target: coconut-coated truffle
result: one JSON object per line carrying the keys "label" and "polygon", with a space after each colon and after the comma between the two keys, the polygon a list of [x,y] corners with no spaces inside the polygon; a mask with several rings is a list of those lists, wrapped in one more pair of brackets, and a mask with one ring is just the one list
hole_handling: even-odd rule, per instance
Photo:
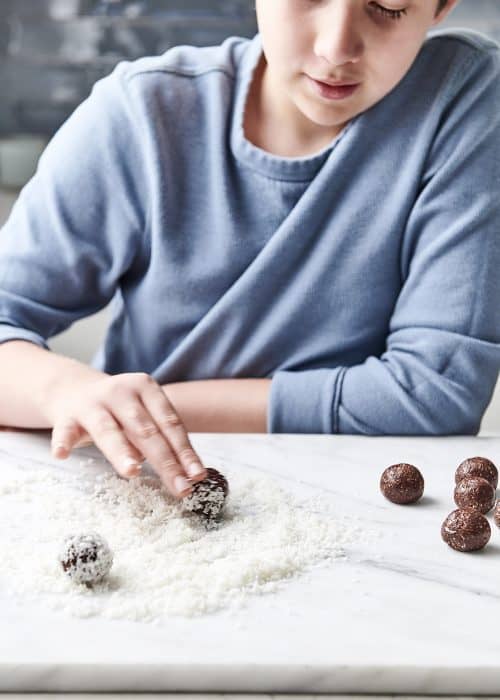
{"label": "coconut-coated truffle", "polygon": [[183,501],[183,506],[186,510],[209,519],[215,519],[221,512],[224,506],[229,490],[227,479],[219,471],[212,467],[207,467],[207,477],[201,481],[196,482],[193,486],[191,493],[184,497]]}
{"label": "coconut-coated truffle", "polygon": [[75,582],[91,585],[100,581],[109,573],[113,562],[113,555],[107,542],[102,536],[94,532],[77,535],[69,535],[63,542],[58,558],[64,572]]}

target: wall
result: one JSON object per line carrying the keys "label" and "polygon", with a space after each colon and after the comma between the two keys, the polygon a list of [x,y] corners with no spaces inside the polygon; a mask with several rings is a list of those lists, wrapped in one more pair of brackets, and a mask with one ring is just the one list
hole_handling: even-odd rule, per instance
{"label": "wall", "polygon": [[20,133],[51,134],[86,96],[97,79],[109,73],[119,60],[162,53],[172,46],[185,43],[200,45],[218,44],[229,35],[252,36],[256,30],[253,3],[248,0],[0,0],[0,130],[0,134]]}

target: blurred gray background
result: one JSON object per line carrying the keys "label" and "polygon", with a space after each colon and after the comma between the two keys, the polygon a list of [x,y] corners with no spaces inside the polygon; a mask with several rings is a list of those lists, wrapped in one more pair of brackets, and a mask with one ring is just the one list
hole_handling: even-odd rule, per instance
{"label": "blurred gray background", "polygon": [[[21,187],[33,173],[39,156],[49,138],[87,95],[95,81],[109,73],[120,60],[162,53],[172,46],[182,44],[213,45],[232,35],[251,37],[257,31],[252,0],[0,0],[0,179],[0,225],[5,221]],[[50,346],[55,351],[88,363],[103,338],[108,321],[108,308],[75,324],[71,328],[50,341]],[[473,28],[490,36],[500,42],[500,0],[463,0],[442,26],[459,26]],[[500,431],[500,384],[482,423],[482,433]]]}

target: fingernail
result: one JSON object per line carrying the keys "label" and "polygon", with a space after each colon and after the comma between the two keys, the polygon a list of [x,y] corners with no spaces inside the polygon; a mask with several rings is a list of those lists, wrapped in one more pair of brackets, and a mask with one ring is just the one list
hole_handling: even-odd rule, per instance
{"label": "fingernail", "polygon": [[191,484],[181,475],[177,475],[174,480],[174,484],[177,491],[180,495],[182,493],[187,489],[191,490]]}
{"label": "fingernail", "polygon": [[131,458],[123,460],[122,467],[128,476],[136,476],[141,473],[141,466],[137,462],[137,461]]}
{"label": "fingernail", "polygon": [[190,476],[195,477],[200,475],[204,473],[204,469],[201,464],[197,463],[190,463],[186,468],[186,470]]}
{"label": "fingernail", "polygon": [[62,443],[58,443],[52,446],[53,453],[56,453],[62,451],[66,452],[67,450],[66,445]]}

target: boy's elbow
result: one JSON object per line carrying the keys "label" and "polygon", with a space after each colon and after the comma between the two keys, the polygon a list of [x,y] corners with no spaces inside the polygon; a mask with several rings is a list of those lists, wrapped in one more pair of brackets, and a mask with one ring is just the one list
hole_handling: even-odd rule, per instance
{"label": "boy's elbow", "polygon": [[491,392],[486,396],[476,391],[469,391],[464,388],[455,386],[453,392],[443,391],[430,412],[433,429],[432,433],[437,436],[466,435],[477,435],[480,429],[482,419],[491,398]]}
{"label": "boy's elbow", "polygon": [[461,412],[442,420],[437,423],[435,435],[440,436],[463,435],[477,435],[480,429],[482,418],[482,412],[479,416],[477,412],[465,413]]}

